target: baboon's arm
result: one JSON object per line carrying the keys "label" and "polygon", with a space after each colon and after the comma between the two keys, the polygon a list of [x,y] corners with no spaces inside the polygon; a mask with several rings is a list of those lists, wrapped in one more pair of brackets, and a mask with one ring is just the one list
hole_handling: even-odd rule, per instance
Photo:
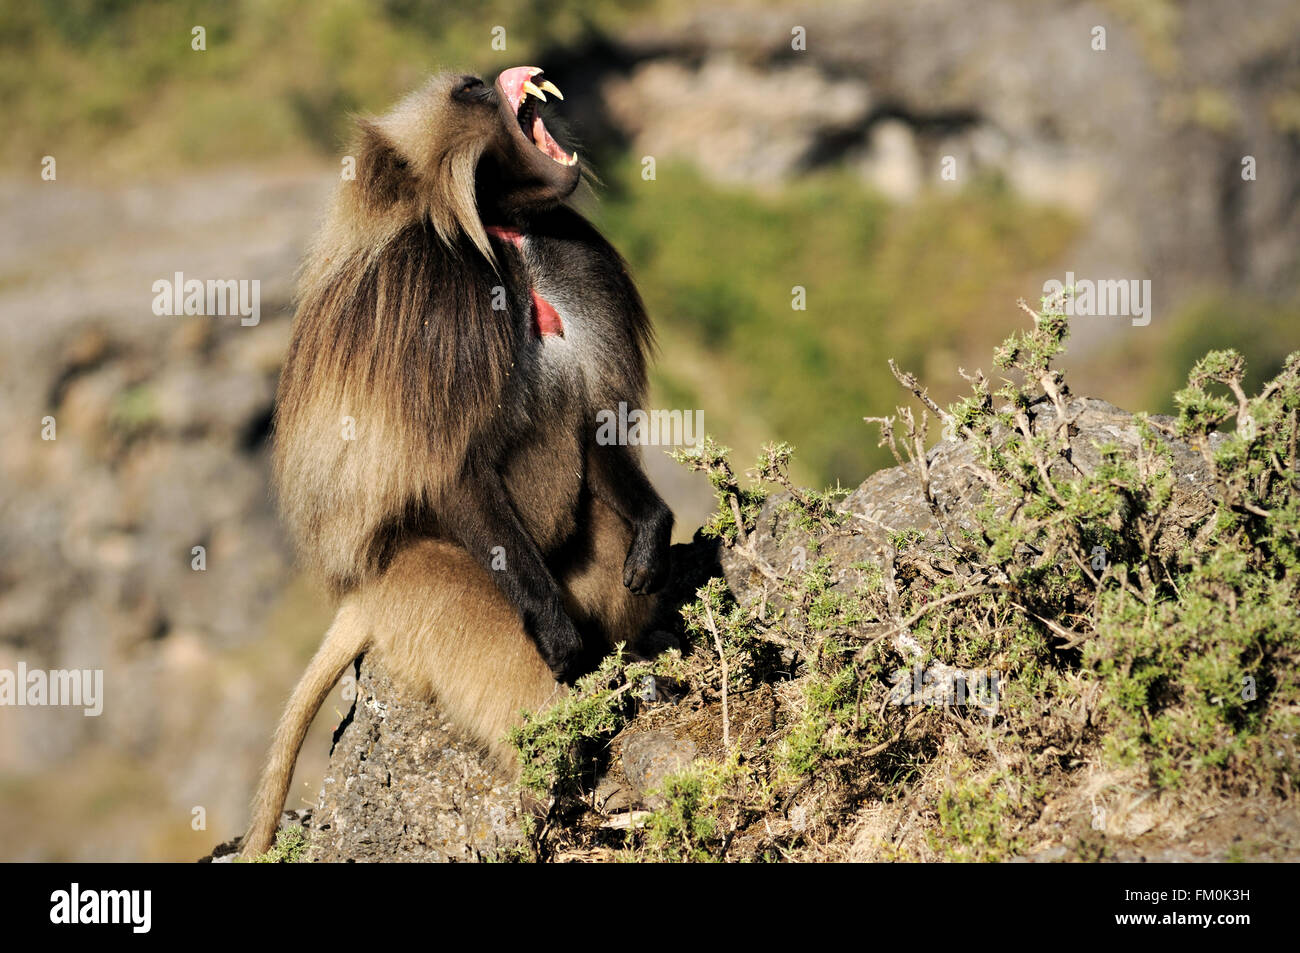
{"label": "baboon's arm", "polygon": [[541,553],[516,514],[496,467],[483,463],[468,463],[461,480],[444,498],[437,518],[443,533],[465,548],[489,573],[506,598],[518,609],[525,627],[553,672],[562,679],[571,675],[582,651],[581,637],[566,613],[561,590],[545,563]]}
{"label": "baboon's arm", "polygon": [[590,489],[596,497],[609,506],[633,527],[633,537],[624,565],[623,583],[634,593],[652,593],[661,589],[667,580],[669,569],[669,553],[674,518],[671,510],[650,483],[633,448],[619,445],[601,445],[592,441],[588,453],[588,477]]}

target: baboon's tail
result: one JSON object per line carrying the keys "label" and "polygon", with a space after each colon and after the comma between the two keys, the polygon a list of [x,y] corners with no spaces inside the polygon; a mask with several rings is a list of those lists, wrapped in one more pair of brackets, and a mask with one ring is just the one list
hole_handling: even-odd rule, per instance
{"label": "baboon's tail", "polygon": [[251,826],[243,841],[242,856],[249,858],[265,853],[272,845],[302,742],[311,723],[323,702],[346,669],[367,646],[370,632],[357,606],[346,601],[340,608],[320,647],[297,685],[279,722],[253,804]]}

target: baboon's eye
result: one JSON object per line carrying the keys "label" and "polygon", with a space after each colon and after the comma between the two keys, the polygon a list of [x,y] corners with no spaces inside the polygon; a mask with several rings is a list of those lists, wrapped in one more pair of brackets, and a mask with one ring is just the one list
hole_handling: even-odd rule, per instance
{"label": "baboon's eye", "polygon": [[459,80],[452,93],[454,99],[464,102],[474,101],[484,99],[489,95],[490,91],[480,78],[472,76],[464,76]]}

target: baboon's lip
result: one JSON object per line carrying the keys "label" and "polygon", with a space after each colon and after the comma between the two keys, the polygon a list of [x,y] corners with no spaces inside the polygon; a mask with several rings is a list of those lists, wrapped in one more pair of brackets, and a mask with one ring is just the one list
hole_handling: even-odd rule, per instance
{"label": "baboon's lip", "polygon": [[536,109],[536,101],[546,101],[546,92],[550,92],[558,98],[563,98],[558,88],[544,77],[543,71],[539,67],[522,66],[505,70],[498,76],[497,83],[501,93],[505,97],[517,119],[521,130],[537,149],[561,165],[570,166],[577,164],[576,154],[569,154],[551,137]]}

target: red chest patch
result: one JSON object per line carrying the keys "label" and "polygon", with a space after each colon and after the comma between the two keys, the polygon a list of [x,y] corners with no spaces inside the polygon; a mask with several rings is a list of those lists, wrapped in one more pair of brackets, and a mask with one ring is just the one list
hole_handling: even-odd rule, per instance
{"label": "red chest patch", "polygon": [[[535,333],[540,337],[549,336],[564,336],[564,330],[562,320],[554,307],[534,289],[531,289],[531,308]],[[496,226],[490,226],[485,229],[489,235],[511,243],[522,250],[524,235],[520,230]]]}
{"label": "red chest patch", "polygon": [[549,302],[534,290],[532,296],[533,315],[535,328],[539,336],[554,335],[563,337],[564,331],[562,322],[558,313]]}

